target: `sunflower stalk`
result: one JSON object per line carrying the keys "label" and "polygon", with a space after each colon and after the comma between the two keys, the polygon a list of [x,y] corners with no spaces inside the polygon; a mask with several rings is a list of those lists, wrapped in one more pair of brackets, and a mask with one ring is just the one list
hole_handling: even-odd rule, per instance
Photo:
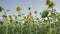
{"label": "sunflower stalk", "polygon": [[49,24],[49,34],[51,34],[51,22],[50,24],[49,16],[47,16]]}

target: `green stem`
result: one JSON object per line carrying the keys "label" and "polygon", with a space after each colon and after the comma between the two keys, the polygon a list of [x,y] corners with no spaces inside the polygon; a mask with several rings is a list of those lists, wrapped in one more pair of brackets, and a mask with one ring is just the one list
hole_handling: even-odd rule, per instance
{"label": "green stem", "polygon": [[6,13],[4,7],[3,9],[4,13]]}
{"label": "green stem", "polygon": [[51,9],[52,9],[53,12],[53,5]]}
{"label": "green stem", "polygon": [[51,34],[51,27],[49,17],[47,16],[49,23],[49,30],[50,34]]}

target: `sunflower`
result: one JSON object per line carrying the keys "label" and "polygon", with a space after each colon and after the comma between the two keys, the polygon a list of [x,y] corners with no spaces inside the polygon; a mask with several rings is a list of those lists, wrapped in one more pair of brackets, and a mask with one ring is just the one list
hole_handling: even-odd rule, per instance
{"label": "sunflower", "polygon": [[24,20],[28,19],[27,18],[27,16],[23,16]]}
{"label": "sunflower", "polygon": [[50,0],[46,0],[46,5],[50,5],[51,3],[51,1]]}
{"label": "sunflower", "polygon": [[8,17],[7,17],[3,19],[5,23],[6,22],[8,21]]}
{"label": "sunflower", "polygon": [[7,14],[5,13],[1,16],[3,17],[7,17]]}
{"label": "sunflower", "polygon": [[48,10],[44,10],[41,14],[42,18],[43,18],[47,17],[49,13]]}
{"label": "sunflower", "polygon": [[20,7],[18,6],[16,6],[16,11],[20,11]]}
{"label": "sunflower", "polygon": [[29,11],[29,16],[32,17],[32,13],[30,12]]}
{"label": "sunflower", "polygon": [[27,8],[30,10],[31,8],[32,7]]}
{"label": "sunflower", "polygon": [[8,21],[8,17],[6,13],[5,13],[1,16],[3,17],[3,21],[6,22]]}

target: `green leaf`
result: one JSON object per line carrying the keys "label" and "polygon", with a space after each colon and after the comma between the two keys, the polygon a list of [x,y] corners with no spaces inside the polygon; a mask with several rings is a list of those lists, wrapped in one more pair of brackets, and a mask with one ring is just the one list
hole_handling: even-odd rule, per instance
{"label": "green leaf", "polygon": [[6,10],[9,11],[11,10]]}
{"label": "green leaf", "polygon": [[54,18],[56,18],[56,14],[55,13],[51,13],[51,17]]}
{"label": "green leaf", "polygon": [[0,7],[0,11],[1,13],[3,9],[1,5]]}
{"label": "green leaf", "polygon": [[3,23],[3,21],[0,21],[1,26]]}

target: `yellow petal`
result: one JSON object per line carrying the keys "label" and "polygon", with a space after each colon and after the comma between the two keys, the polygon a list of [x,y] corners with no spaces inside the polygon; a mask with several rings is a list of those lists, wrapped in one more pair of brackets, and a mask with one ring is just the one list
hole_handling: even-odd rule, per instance
{"label": "yellow petal", "polygon": [[20,7],[18,6],[16,6],[16,11],[20,11]]}
{"label": "yellow petal", "polygon": [[51,4],[50,0],[46,0],[46,5],[50,5]]}
{"label": "yellow petal", "polygon": [[27,16],[23,16],[24,20],[28,19],[27,18]]}

